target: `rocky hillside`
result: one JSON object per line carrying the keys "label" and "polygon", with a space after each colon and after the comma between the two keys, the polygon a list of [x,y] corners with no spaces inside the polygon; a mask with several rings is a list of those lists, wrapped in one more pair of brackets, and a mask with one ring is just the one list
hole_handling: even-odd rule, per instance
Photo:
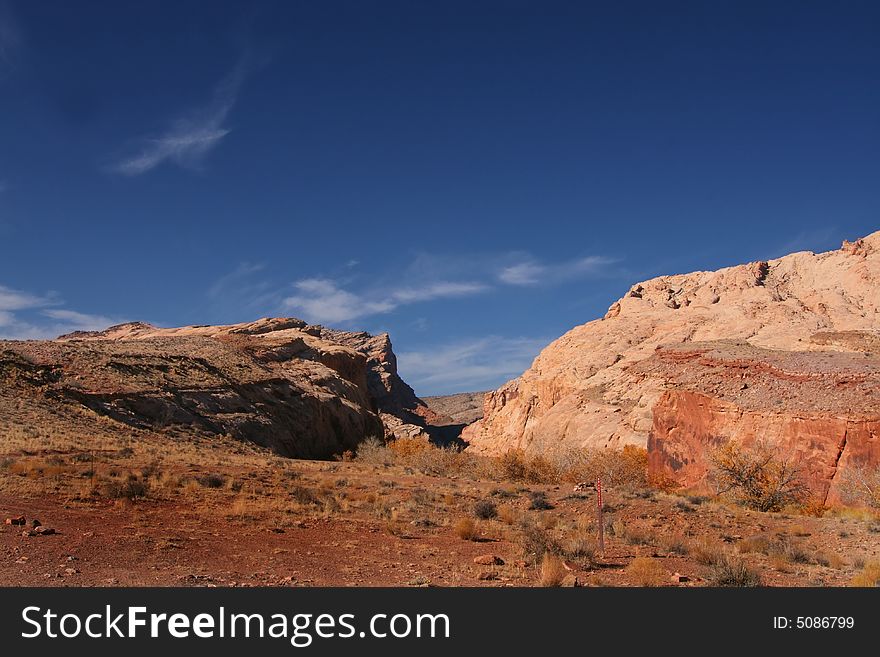
{"label": "rocky hillside", "polygon": [[23,406],[39,413],[65,414],[77,407],[90,409],[96,421],[102,417],[138,430],[228,435],[271,448],[281,455],[310,458],[325,458],[355,447],[365,437],[394,432],[418,434],[430,412],[398,375],[389,336],[334,331],[291,318],[264,319],[248,324],[159,328],[141,323],[129,323],[98,332],[77,332],[52,341],[0,341],[0,402],[10,410],[0,415],[13,419]]}
{"label": "rocky hillside", "polygon": [[[694,457],[693,446],[713,436],[753,436],[772,423],[771,435],[785,436],[789,443],[822,451],[827,483],[838,459],[842,464],[855,449],[845,437],[848,427],[877,418],[876,394],[880,332],[880,236],[879,232],[826,253],[799,252],[777,259],[706,272],[659,277],[633,286],[602,318],[577,327],[547,347],[522,376],[486,396],[484,419],[465,429],[463,436],[477,451],[498,452],[514,447],[547,452],[562,446],[647,446],[652,427],[667,456],[653,456],[655,465],[677,466]],[[869,434],[872,455],[880,454],[877,433]],[[806,417],[821,422],[803,430],[796,419]],[[692,462],[685,479],[703,476]],[[682,391],[700,395],[698,403]],[[757,422],[750,430],[748,417]]]}
{"label": "rocky hillside", "polygon": [[482,418],[484,400],[486,391],[479,392],[467,392],[441,396],[423,397],[424,403],[433,411],[439,415],[444,424],[455,424],[468,425]]}

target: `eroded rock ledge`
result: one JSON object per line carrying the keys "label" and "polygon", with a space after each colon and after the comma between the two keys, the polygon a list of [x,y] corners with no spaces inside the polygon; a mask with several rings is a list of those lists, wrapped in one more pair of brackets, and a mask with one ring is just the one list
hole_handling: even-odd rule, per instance
{"label": "eroded rock ledge", "polygon": [[286,457],[325,458],[356,447],[364,438],[398,431],[410,435],[423,431],[424,419],[430,412],[398,375],[389,336],[334,331],[293,318],[277,318],[236,325],[159,328],[139,322],[124,324],[97,332],[77,332],[49,341],[0,341],[0,385],[14,403],[57,402],[80,405],[133,428],[170,432],[224,434],[265,446]]}

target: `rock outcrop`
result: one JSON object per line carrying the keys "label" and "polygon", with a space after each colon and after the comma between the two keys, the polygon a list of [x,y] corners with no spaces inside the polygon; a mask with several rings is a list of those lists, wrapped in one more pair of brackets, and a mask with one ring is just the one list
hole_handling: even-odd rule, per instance
{"label": "rock outcrop", "polygon": [[711,451],[731,439],[747,450],[761,444],[773,446],[800,474],[814,497],[826,503],[841,502],[840,484],[847,481],[848,468],[880,467],[880,387],[876,378],[880,370],[880,356],[864,353],[828,352],[786,352],[757,348],[747,344],[718,342],[664,348],[633,368],[646,376],[662,376],[667,387],[654,408],[652,429],[648,437],[649,474],[658,480],[672,480],[692,490],[710,490]]}
{"label": "rock outcrop", "polygon": [[196,326],[162,329],[142,323],[123,324],[98,332],[76,332],[52,341],[0,341],[0,383],[7,396],[45,399],[83,406],[96,413],[137,429],[204,434],[226,434],[270,448],[284,456],[322,459],[356,447],[366,436],[382,436],[390,426],[406,426],[424,420],[415,412],[425,406],[398,376],[389,337],[334,331],[289,317],[225,326]]}
{"label": "rock outcrop", "polygon": [[[683,416],[673,409],[702,404],[709,412],[730,418],[749,409],[770,416],[778,402],[795,413],[837,422],[830,437],[818,425],[808,430],[823,433],[821,452],[833,453],[842,436],[839,427],[870,420],[869,398],[843,396],[825,409],[818,397],[814,408],[805,402],[809,386],[793,378],[785,388],[774,388],[778,397],[764,396],[755,399],[755,409],[744,401],[753,397],[749,387],[720,393],[701,384],[693,389],[681,382],[687,376],[703,376],[706,369],[685,358],[676,369],[659,366],[659,349],[682,343],[686,351],[669,351],[666,365],[681,353],[708,353],[700,343],[724,340],[764,349],[748,354],[748,370],[765,367],[773,351],[795,353],[796,372],[812,381],[826,365],[827,352],[849,352],[872,373],[863,385],[877,386],[877,361],[861,354],[876,352],[880,339],[880,231],[827,253],[798,252],[775,260],[747,264],[715,271],[659,277],[633,286],[602,318],[577,327],[547,347],[522,376],[486,396],[484,418],[464,430],[463,437],[477,451],[500,452],[512,448],[549,452],[560,447],[646,445],[652,429],[671,455],[675,453],[669,438],[670,430],[685,445],[694,445],[716,430],[715,424],[704,432],[695,425],[688,438]],[[776,433],[793,443],[814,441],[809,432],[801,433],[780,414]],[[718,435],[746,435],[744,414]],[[830,377],[846,380],[849,364],[832,370]],[[700,466],[695,465],[682,476],[687,481],[699,476]],[[838,468],[849,458],[849,446],[839,458]],[[827,461],[825,480],[829,487],[831,461]],[[843,393],[845,387],[833,386],[826,392]],[[726,353],[727,348],[714,345],[715,352]]]}

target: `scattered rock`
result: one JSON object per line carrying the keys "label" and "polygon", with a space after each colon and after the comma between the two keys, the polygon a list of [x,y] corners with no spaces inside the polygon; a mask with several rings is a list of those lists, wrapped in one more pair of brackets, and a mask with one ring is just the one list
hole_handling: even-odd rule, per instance
{"label": "scattered rock", "polygon": [[481,555],[474,558],[473,562],[478,565],[504,565],[504,560],[500,557],[496,555],[492,554],[484,554],[486,555]]}
{"label": "scattered rock", "polygon": [[490,581],[499,579],[499,572],[492,570],[490,571],[484,571],[479,573],[477,579],[483,581]]}
{"label": "scattered rock", "polygon": [[669,580],[673,583],[686,583],[691,581],[691,578],[687,576],[678,573],[674,573]]}
{"label": "scattered rock", "polygon": [[39,526],[32,529],[24,530],[21,535],[27,537],[42,536],[53,535],[57,534],[56,529],[49,527]]}
{"label": "scattered rock", "polygon": [[15,517],[5,518],[5,525],[13,525],[22,526],[26,524],[26,518],[23,516],[19,516]]}

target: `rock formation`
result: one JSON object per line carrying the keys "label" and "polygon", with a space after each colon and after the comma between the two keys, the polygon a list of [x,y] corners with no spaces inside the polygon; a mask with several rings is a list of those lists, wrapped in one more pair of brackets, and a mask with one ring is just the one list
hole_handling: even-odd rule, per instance
{"label": "rock formation", "polygon": [[839,502],[841,482],[846,482],[849,467],[880,466],[880,386],[876,377],[880,370],[880,357],[869,353],[780,351],[759,348],[743,343],[701,343],[664,348],[631,369],[647,377],[662,377],[667,388],[654,407],[652,430],[648,437],[649,472],[659,479],[670,479],[693,490],[708,490],[711,450],[732,439],[747,450],[761,443],[772,446],[801,473],[801,478],[816,498],[824,502]]}
{"label": "rock formation", "polygon": [[141,429],[202,434],[227,434],[271,448],[281,455],[322,459],[355,447],[362,439],[398,429],[417,434],[428,410],[398,375],[389,337],[333,331],[289,317],[225,326],[194,326],[179,328],[158,328],[142,323],[128,323],[97,332],[76,332],[52,341],[0,341],[0,384],[7,398],[52,400],[82,406],[118,422]]}
{"label": "rock formation", "polygon": [[465,429],[462,437],[478,451],[499,452],[513,447],[547,452],[561,447],[647,445],[653,430],[652,447],[662,451],[651,456],[654,466],[678,472],[685,483],[693,483],[705,474],[700,445],[722,436],[746,438],[764,433],[802,451],[816,450],[809,458],[829,491],[835,467],[880,454],[875,422],[878,361],[874,356],[880,343],[880,231],[827,253],[798,252],[778,259],[705,272],[659,277],[633,286],[603,317],[575,328],[547,347],[522,376],[486,396],[484,418]]}

